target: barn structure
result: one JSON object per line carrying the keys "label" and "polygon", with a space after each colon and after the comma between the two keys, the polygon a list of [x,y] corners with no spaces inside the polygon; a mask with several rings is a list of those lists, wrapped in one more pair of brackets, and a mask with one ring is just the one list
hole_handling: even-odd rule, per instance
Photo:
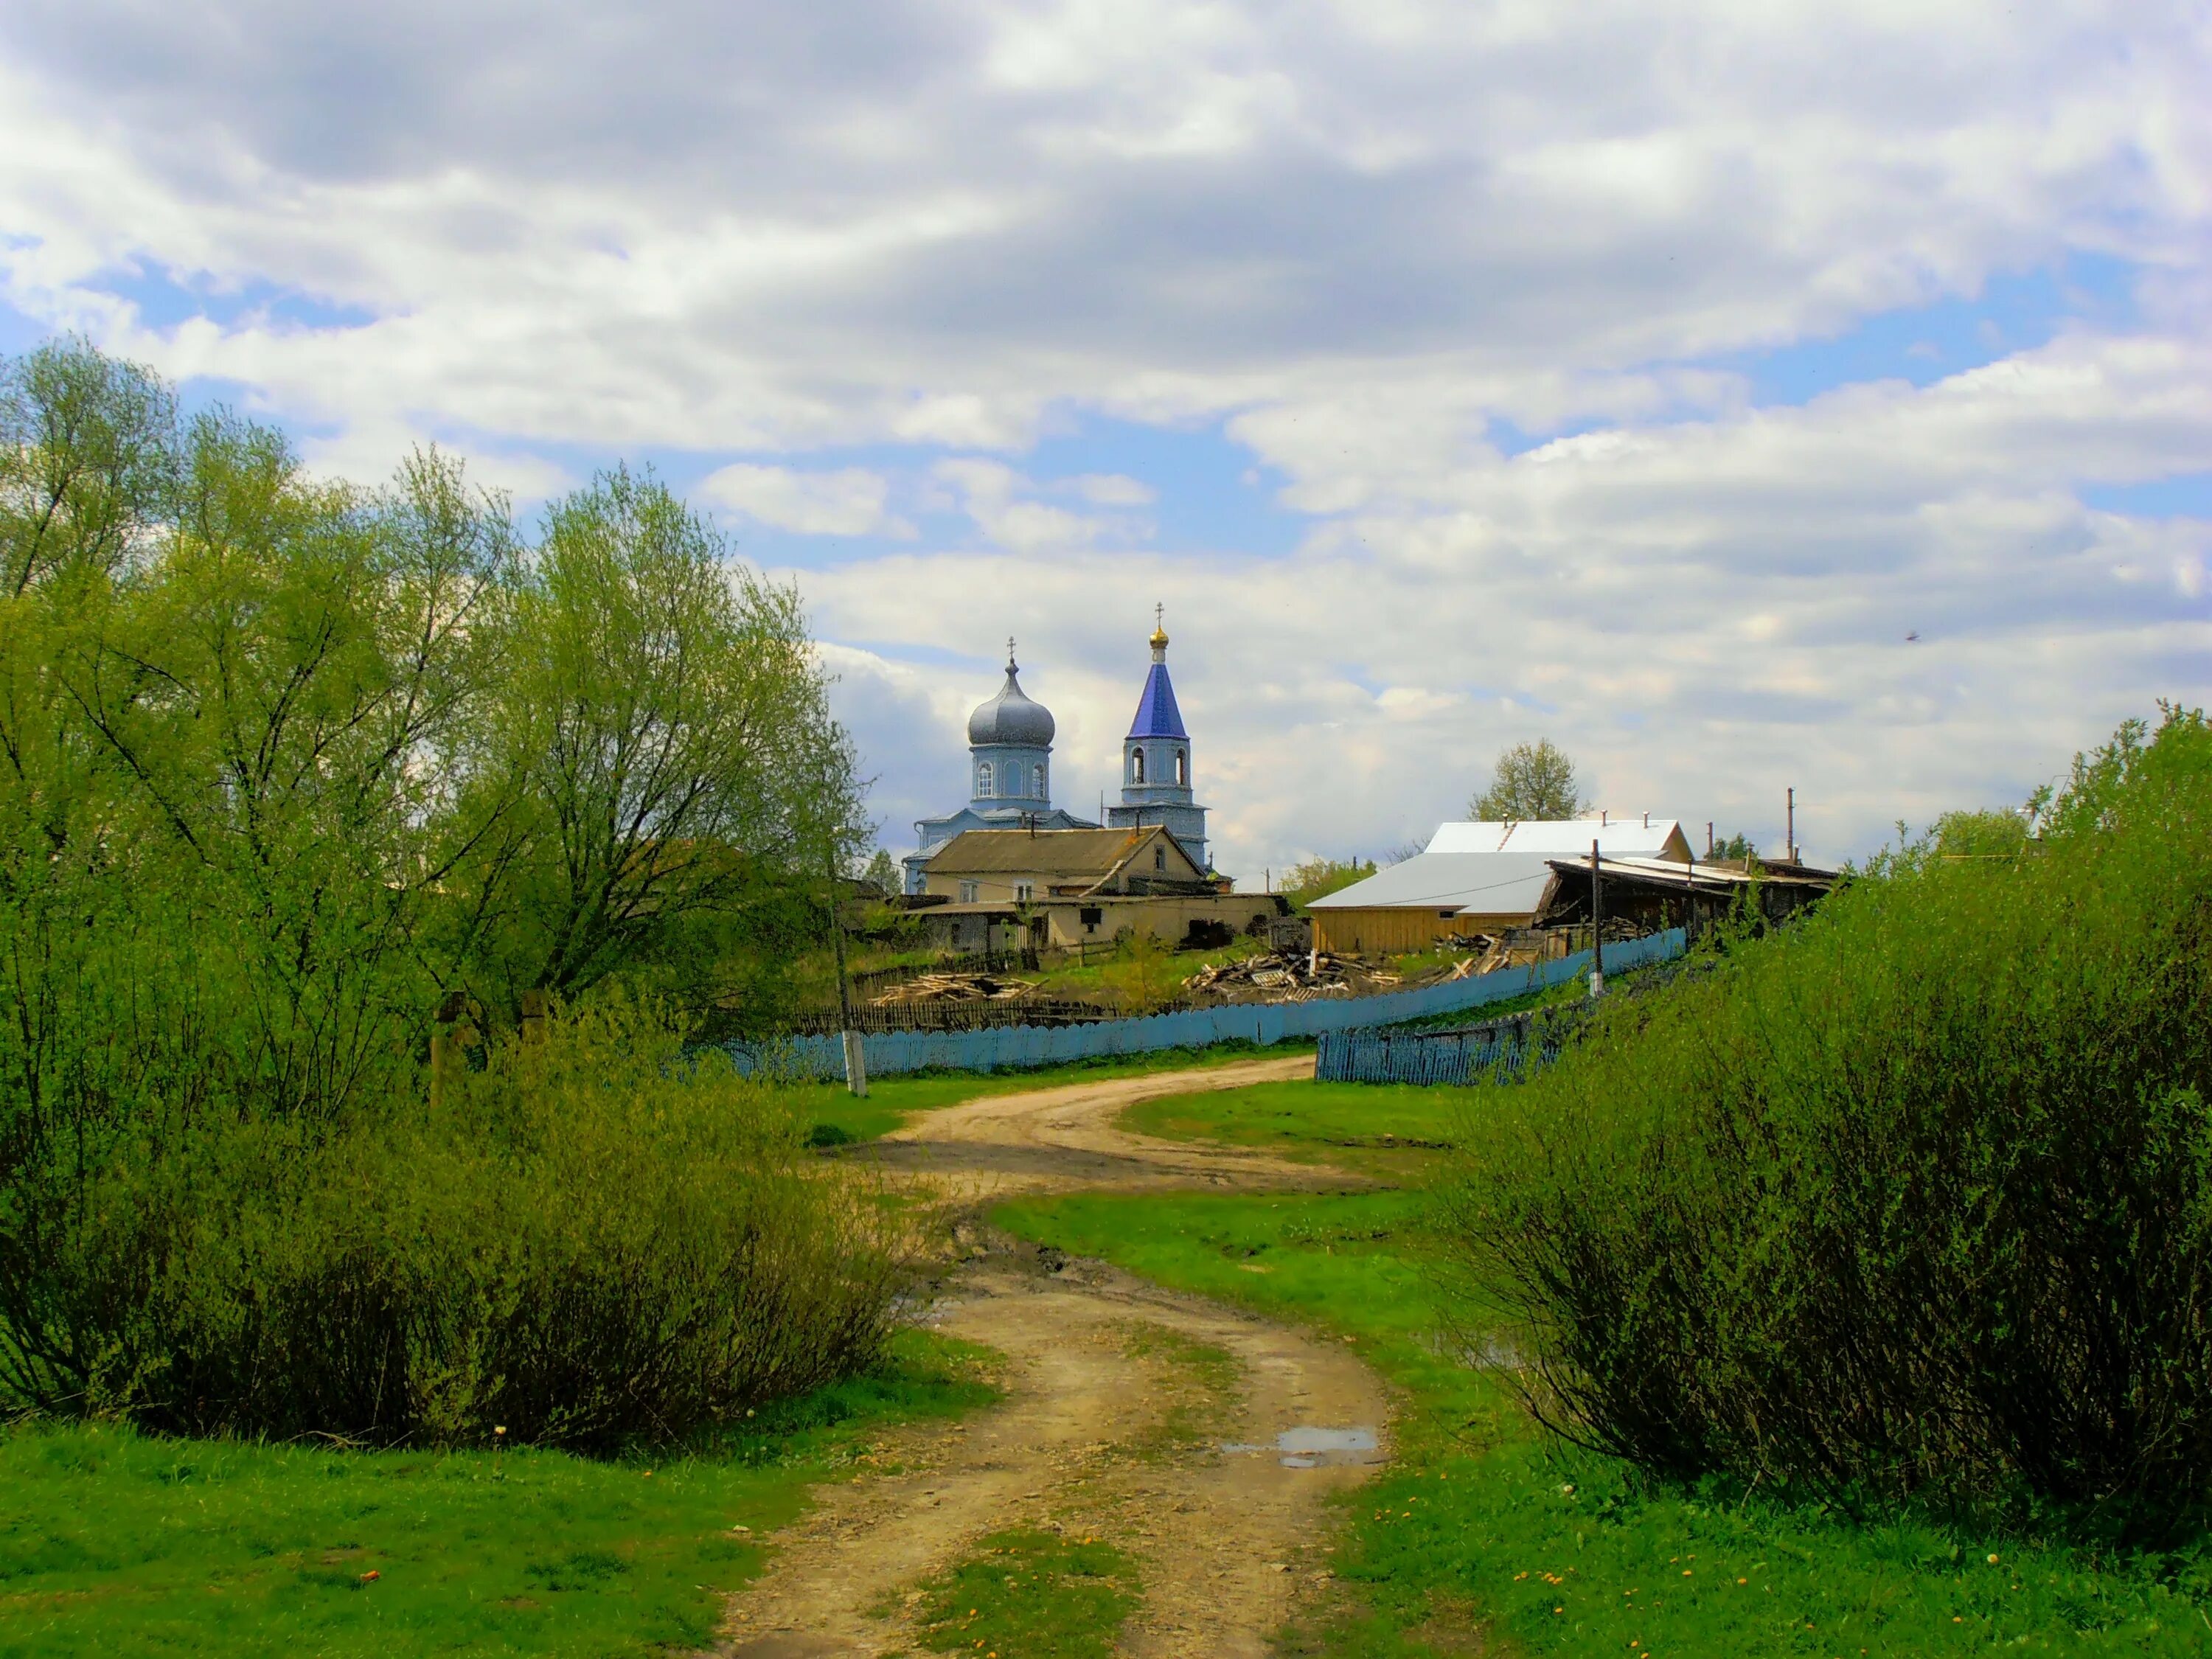
{"label": "barn structure", "polygon": [[1454,938],[1494,937],[1533,926],[1552,886],[1554,859],[1588,858],[1595,842],[1602,857],[1650,860],[1687,867],[1692,851],[1677,819],[1640,817],[1520,822],[1455,822],[1441,824],[1424,852],[1310,904],[1316,947],[1341,954],[1400,954],[1422,951]]}

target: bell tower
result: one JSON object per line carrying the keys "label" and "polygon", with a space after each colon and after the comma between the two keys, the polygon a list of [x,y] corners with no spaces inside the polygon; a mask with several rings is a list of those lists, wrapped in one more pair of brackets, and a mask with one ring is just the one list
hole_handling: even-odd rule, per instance
{"label": "bell tower", "polygon": [[1164,606],[1156,606],[1156,628],[1149,641],[1151,661],[1135,717],[1124,743],[1124,767],[1121,804],[1108,809],[1109,825],[1133,828],[1164,823],[1200,869],[1211,868],[1206,846],[1206,808],[1195,804],[1193,746],[1179,710],[1165,659],[1170,640],[1164,625]]}

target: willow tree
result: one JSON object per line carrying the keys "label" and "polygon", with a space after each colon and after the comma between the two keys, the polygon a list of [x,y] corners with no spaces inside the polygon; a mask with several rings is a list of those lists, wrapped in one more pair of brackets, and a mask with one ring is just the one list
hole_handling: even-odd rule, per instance
{"label": "willow tree", "polygon": [[513,601],[502,675],[484,734],[498,760],[475,769],[516,800],[511,827],[486,851],[479,884],[496,920],[485,950],[491,984],[505,996],[533,988],[569,996],[624,969],[699,1007],[762,990],[781,976],[762,973],[818,934],[830,871],[842,868],[864,835],[851,746],[829,712],[826,685],[796,592],[730,561],[720,534],[654,478],[617,469],[548,508],[541,544],[526,563]]}

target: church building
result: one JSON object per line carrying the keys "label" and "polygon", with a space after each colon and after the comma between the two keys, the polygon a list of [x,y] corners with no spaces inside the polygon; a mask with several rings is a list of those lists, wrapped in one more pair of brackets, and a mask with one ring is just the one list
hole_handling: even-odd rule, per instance
{"label": "church building", "polygon": [[[916,822],[918,850],[902,860],[906,894],[927,893],[927,866],[937,853],[965,831],[982,830],[1066,830],[1103,827],[1051,805],[1051,750],[1057,726],[1049,710],[1023,692],[1011,639],[1005,682],[996,695],[973,711],[968,722],[971,797],[966,806],[947,816]],[[1121,804],[1107,808],[1108,827],[1131,830],[1164,826],[1199,872],[1211,871],[1206,844],[1206,808],[1194,804],[1190,743],[1167,671],[1165,655],[1169,640],[1156,607],[1156,629],[1150,641],[1152,661],[1125,744]]]}
{"label": "church building", "polygon": [[1095,830],[1101,826],[1051,806],[1049,758],[1057,726],[1048,708],[1028,697],[1019,684],[1013,641],[1010,638],[1005,683],[995,696],[973,710],[968,723],[971,797],[969,805],[951,815],[915,823],[920,849],[902,860],[904,892],[915,896],[926,892],[926,866],[933,855],[958,835],[971,830]]}

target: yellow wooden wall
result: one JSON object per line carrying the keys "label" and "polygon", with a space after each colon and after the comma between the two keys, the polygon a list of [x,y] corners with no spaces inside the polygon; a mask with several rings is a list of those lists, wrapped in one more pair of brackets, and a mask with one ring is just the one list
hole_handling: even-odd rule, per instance
{"label": "yellow wooden wall", "polygon": [[1435,908],[1371,908],[1311,910],[1316,948],[1340,954],[1395,955],[1427,950],[1449,935],[1501,934],[1506,928],[1528,927],[1530,918],[1527,913],[1491,915],[1439,915]]}

